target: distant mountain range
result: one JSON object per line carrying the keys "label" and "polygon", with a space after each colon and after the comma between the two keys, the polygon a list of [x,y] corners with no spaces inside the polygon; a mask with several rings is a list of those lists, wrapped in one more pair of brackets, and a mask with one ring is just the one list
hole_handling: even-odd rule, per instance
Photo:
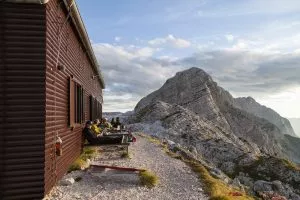
{"label": "distant mountain range", "polygon": [[132,111],[128,111],[124,113],[120,112],[103,112],[102,115],[105,119],[106,117],[110,122],[112,118],[114,118],[119,117],[120,119],[120,121],[121,123],[126,122],[126,121],[128,117],[128,116],[132,115],[133,112]]}
{"label": "distant mountain range", "polygon": [[300,137],[300,118],[289,118],[289,120],[297,136]]}

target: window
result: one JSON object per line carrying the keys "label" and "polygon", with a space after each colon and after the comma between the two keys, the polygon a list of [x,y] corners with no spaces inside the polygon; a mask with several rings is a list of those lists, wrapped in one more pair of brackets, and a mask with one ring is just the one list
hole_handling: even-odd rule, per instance
{"label": "window", "polygon": [[74,79],[69,79],[69,125],[71,126],[75,124],[80,124],[84,122],[84,106],[85,104],[84,99],[85,93],[82,86],[78,83],[73,80]]}
{"label": "window", "polygon": [[89,99],[90,103],[89,101],[90,107],[90,120],[100,119],[102,116],[102,104],[98,101],[97,100],[97,99],[92,96],[91,95]]}

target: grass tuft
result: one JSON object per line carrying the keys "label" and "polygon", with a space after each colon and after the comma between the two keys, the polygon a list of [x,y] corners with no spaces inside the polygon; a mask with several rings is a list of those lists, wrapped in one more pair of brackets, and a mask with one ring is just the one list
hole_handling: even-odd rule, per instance
{"label": "grass tuft", "polygon": [[[201,179],[205,186],[205,191],[210,195],[210,199],[213,200],[234,200],[232,199],[241,200],[253,200],[255,199],[242,192],[230,187],[220,180],[212,177],[206,168],[202,165],[198,163],[194,162],[185,161],[191,168],[199,177]],[[238,193],[242,195],[240,196],[236,196],[230,194],[235,194],[233,193]]]}
{"label": "grass tuft", "polygon": [[294,170],[298,170],[299,172],[300,169],[297,165],[289,160],[285,159],[281,159],[281,162],[284,163],[285,166],[290,169]]}
{"label": "grass tuft", "polygon": [[121,159],[122,158],[130,159],[131,157],[129,153],[125,152],[124,151],[121,155]]}
{"label": "grass tuft", "polygon": [[73,171],[80,170],[86,167],[87,167],[87,159],[92,159],[96,157],[98,153],[95,147],[85,147],[83,150],[82,154],[69,166],[68,173],[72,172]]}
{"label": "grass tuft", "polygon": [[96,148],[94,147],[87,147],[83,148],[83,151],[81,155],[80,154],[80,158],[84,160],[85,161],[88,159],[92,159],[96,157],[98,153]]}
{"label": "grass tuft", "polygon": [[[211,176],[207,169],[197,161],[195,160],[189,160],[182,156],[175,153],[167,148],[163,148],[164,152],[171,157],[176,159],[180,159],[188,165],[199,177],[204,184],[204,189],[206,193],[210,196],[210,200],[253,200],[255,199],[249,196],[244,192],[242,192],[227,185],[222,181]],[[237,196],[233,194],[239,194],[242,196]],[[176,152],[180,150],[179,148]]]}
{"label": "grass tuft", "polygon": [[152,172],[145,170],[147,171],[140,172],[139,175],[141,184],[149,188],[152,188],[156,186],[159,182],[159,178]]}
{"label": "grass tuft", "polygon": [[80,170],[86,165],[86,161],[85,161],[79,157],[80,158],[78,158],[73,162],[75,163],[73,163],[69,166],[68,173],[72,172],[73,171]]}
{"label": "grass tuft", "polygon": [[75,180],[75,182],[78,182],[82,180],[82,177],[76,177]]}
{"label": "grass tuft", "polygon": [[173,158],[181,160],[185,159],[182,157],[182,156],[175,153],[167,149],[163,149],[167,155],[168,155]]}
{"label": "grass tuft", "polygon": [[152,143],[159,145],[162,145],[161,141],[157,138],[153,136],[146,134],[141,133],[139,134],[138,135],[145,138]]}
{"label": "grass tuft", "polygon": [[214,196],[216,197],[211,197],[210,200],[229,200],[231,199],[225,196]]}
{"label": "grass tuft", "polygon": [[146,137],[150,142],[158,145],[162,145],[161,144],[160,140],[151,136],[147,137]]}

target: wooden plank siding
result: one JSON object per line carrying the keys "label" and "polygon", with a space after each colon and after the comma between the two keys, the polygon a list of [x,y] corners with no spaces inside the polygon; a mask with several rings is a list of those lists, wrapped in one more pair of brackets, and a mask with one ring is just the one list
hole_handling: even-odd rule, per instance
{"label": "wooden plank siding", "polygon": [[[90,61],[88,58],[75,29],[70,20],[66,21],[68,14],[68,10],[63,7],[63,4],[56,0],[51,0],[46,6],[46,25],[47,29],[46,36],[46,121],[45,144],[45,191],[47,194],[57,181],[66,173],[69,166],[79,155],[81,151],[82,139],[82,129],[85,123],[73,125],[74,129],[69,124],[69,105],[70,101],[69,96],[69,79],[73,80],[84,88],[84,121],[89,120],[89,103],[88,98],[91,94],[96,97],[98,101],[102,103],[102,89],[98,80],[91,77],[97,73],[93,69]],[[57,134],[62,138],[63,144],[63,155],[57,158],[54,153],[55,149],[54,142]],[[56,69],[56,60],[58,60],[58,65],[65,67],[65,72]],[[60,53],[57,52],[60,47]],[[73,107],[74,102],[71,102]]]}
{"label": "wooden plank siding", "polygon": [[1,151],[0,164],[0,199],[4,200],[15,199],[39,199],[43,198],[44,190],[44,164],[45,124],[45,36],[46,32],[45,21],[45,6],[36,4],[16,4],[6,3],[2,1],[0,4],[0,55],[1,59],[0,66],[0,144]]}
{"label": "wooden plank siding", "polygon": [[[6,200],[17,199],[42,199],[52,188],[56,183],[67,171],[70,164],[79,156],[82,146],[82,130],[85,121],[89,120],[90,114],[89,95],[95,97],[101,106],[103,101],[101,82],[97,79],[92,79],[92,76],[97,74],[89,58],[76,28],[68,16],[68,10],[62,1],[50,0],[47,4],[11,3],[0,1],[0,199]],[[83,90],[79,91],[85,95],[78,100],[84,103],[78,107],[79,112],[84,110],[82,124],[69,124],[70,102],[69,80],[74,81],[82,86]],[[63,140],[63,151],[62,156],[55,156],[55,142],[57,135]],[[64,70],[57,70],[57,59],[59,66],[63,66]],[[100,109],[97,113],[102,113]]]}

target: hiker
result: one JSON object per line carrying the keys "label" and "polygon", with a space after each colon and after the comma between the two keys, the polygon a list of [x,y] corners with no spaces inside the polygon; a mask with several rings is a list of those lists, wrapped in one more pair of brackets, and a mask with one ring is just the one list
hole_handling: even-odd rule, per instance
{"label": "hiker", "polygon": [[99,126],[101,129],[106,129],[104,128],[108,129],[111,129],[112,127],[112,125],[108,122],[107,118],[102,118],[101,122]]}
{"label": "hiker", "polygon": [[115,128],[119,128],[117,127],[121,128],[122,123],[121,125],[119,117],[116,117],[116,121],[113,126]]}
{"label": "hiker", "polygon": [[102,144],[117,144],[122,143],[122,139],[123,137],[122,135],[106,136],[98,136],[93,132],[92,128],[93,124],[91,121],[87,121],[84,130],[83,128],[83,133],[86,140],[87,138],[88,143],[93,145]]}
{"label": "hiker", "polygon": [[112,118],[111,122],[110,122],[113,128],[114,126],[115,128],[115,122],[116,124],[115,119],[116,118]]}
{"label": "hiker", "polygon": [[100,125],[100,121],[101,120],[97,119],[93,121],[95,122],[92,124],[92,128],[91,128],[93,132],[97,135],[101,135],[102,129],[98,126]]}

